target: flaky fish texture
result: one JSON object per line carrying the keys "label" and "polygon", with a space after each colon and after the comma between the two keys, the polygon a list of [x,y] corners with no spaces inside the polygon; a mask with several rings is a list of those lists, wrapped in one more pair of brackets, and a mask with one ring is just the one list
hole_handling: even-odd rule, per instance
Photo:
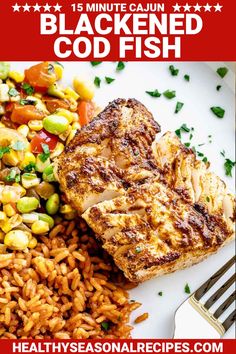
{"label": "flaky fish texture", "polygon": [[232,238],[232,233],[222,228],[211,220],[206,218],[185,201],[175,192],[156,179],[152,179],[149,183],[130,188],[124,196],[100,203],[90,208],[82,215],[88,224],[95,232],[97,236],[102,242],[105,249],[111,254],[119,268],[123,270],[125,275],[130,281],[139,282],[195,264],[214,252]]}
{"label": "flaky fish texture", "polygon": [[55,165],[55,173],[60,183],[60,187],[66,194],[68,201],[81,213],[91,206],[97,203],[105,200],[109,200],[117,196],[124,194],[125,190],[135,183],[141,183],[147,178],[152,177],[156,172],[156,167],[154,163],[151,145],[155,138],[156,133],[160,131],[160,127],[155,121],[152,115],[141,103],[134,99],[117,99],[109,104],[91,123],[81,129],[61,155]]}
{"label": "flaky fish texture", "polygon": [[78,133],[56,162],[56,174],[60,183],[60,187],[69,201],[93,230],[105,249],[112,255],[117,265],[131,281],[138,282],[197,263],[216,251],[234,237],[235,203],[234,196],[228,193],[224,182],[208,169],[209,165],[197,159],[195,153],[183,145],[175,134],[168,132],[158,141],[154,139],[160,130],[151,113],[139,102],[133,99],[118,99],[109,104],[102,113]]}

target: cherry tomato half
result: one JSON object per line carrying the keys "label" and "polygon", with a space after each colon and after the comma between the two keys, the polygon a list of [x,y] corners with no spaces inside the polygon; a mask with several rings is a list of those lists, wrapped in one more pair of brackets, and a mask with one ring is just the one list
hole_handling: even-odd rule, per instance
{"label": "cherry tomato half", "polygon": [[49,148],[50,152],[54,150],[56,146],[58,141],[58,137],[50,133],[43,129],[41,131],[34,136],[30,143],[32,152],[35,153],[43,153],[42,144],[47,144]]}
{"label": "cherry tomato half", "polygon": [[25,81],[35,88],[36,91],[42,92],[46,92],[49,86],[53,85],[54,84],[56,80],[56,76],[53,65],[48,62],[43,62],[29,68],[25,70]]}
{"label": "cherry tomato half", "polygon": [[79,121],[81,126],[88,124],[93,117],[94,113],[94,104],[90,101],[86,101],[83,100],[79,103],[78,107]]}
{"label": "cherry tomato half", "polygon": [[25,105],[15,104],[11,116],[11,121],[20,124],[26,124],[31,120],[41,120],[45,117],[45,113],[41,111],[38,110],[35,106],[31,105]]}

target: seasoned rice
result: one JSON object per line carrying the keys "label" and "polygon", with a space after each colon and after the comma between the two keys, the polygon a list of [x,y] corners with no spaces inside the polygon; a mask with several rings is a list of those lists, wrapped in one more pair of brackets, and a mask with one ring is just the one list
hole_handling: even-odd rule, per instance
{"label": "seasoned rice", "polygon": [[38,244],[36,248],[26,252],[12,251],[0,255],[0,338],[9,338],[13,339],[22,338],[48,339],[55,338],[61,339],[102,338],[129,338],[132,327],[128,324],[130,313],[141,305],[137,303],[129,303],[127,290],[129,286],[123,276],[87,229],[85,224],[81,219],[77,221],[64,221],[54,227],[48,236],[42,236],[38,238]]}

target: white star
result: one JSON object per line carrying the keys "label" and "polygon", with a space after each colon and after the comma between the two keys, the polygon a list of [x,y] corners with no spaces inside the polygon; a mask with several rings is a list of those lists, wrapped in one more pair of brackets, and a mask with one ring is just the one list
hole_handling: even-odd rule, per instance
{"label": "white star", "polygon": [[16,4],[12,6],[13,10],[13,12],[18,12],[21,10],[19,10],[21,6],[19,6],[16,2]]}
{"label": "white star", "polygon": [[181,5],[180,7],[177,2],[176,5],[172,6],[174,10],[174,12],[180,12]]}
{"label": "white star", "polygon": [[63,7],[57,3],[54,7],[53,5],[54,9],[54,12],[60,12],[61,11],[61,7]]}
{"label": "white star", "polygon": [[190,8],[193,6],[189,6],[188,3],[184,6],[183,5],[184,11],[185,12],[190,12]]}
{"label": "white star", "polygon": [[203,7],[205,8],[205,12],[208,12],[206,11],[211,12],[211,9],[212,5],[211,7],[208,3],[204,6]]}
{"label": "white star", "polygon": [[26,4],[22,6],[24,10],[24,12],[30,12],[30,10],[31,6],[29,6],[26,2]]}
{"label": "white star", "polygon": [[44,13],[45,12],[47,11],[50,12],[50,10],[51,6],[47,3],[44,7],[43,5],[44,9]]}
{"label": "white star", "polygon": [[218,3],[216,3],[218,4],[214,6],[215,10],[216,13],[217,11],[221,12],[221,8],[224,7]]}
{"label": "white star", "polygon": [[39,4],[37,3],[33,6],[32,7],[34,8],[34,12],[37,12],[35,11],[40,12],[41,6],[37,5]]}
{"label": "white star", "polygon": [[200,10],[202,6],[201,6],[197,3],[194,7],[193,5],[194,9],[194,12],[200,11]]}

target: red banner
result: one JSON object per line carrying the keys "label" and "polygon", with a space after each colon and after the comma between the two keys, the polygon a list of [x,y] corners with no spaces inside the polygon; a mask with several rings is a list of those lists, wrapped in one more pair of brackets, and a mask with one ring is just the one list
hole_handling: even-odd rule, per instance
{"label": "red banner", "polygon": [[49,354],[58,353],[166,353],[170,354],[175,353],[226,353],[231,353],[235,352],[236,346],[235,340],[154,340],[138,340],[55,340],[51,341],[47,340],[44,341],[40,340],[0,340],[0,354],[25,353],[45,353]]}
{"label": "red banner", "polygon": [[156,60],[179,60],[198,61],[205,60],[218,61],[225,60],[232,61],[236,60],[236,47],[234,43],[236,2],[231,0],[166,1],[158,2],[151,0],[130,1],[126,0],[114,1],[89,0],[76,2],[72,0],[41,1],[29,0],[9,0],[0,2],[1,60],[56,60],[108,60]]}

